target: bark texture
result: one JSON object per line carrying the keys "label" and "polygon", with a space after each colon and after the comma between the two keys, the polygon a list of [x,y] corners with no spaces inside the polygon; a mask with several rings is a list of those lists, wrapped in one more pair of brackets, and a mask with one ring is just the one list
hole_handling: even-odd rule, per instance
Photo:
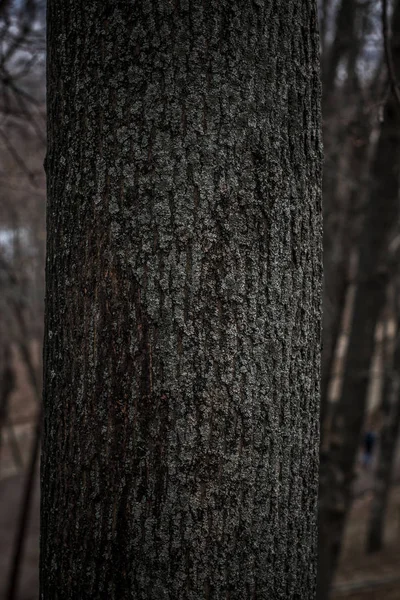
{"label": "bark texture", "polygon": [[[400,155],[400,109],[392,92],[385,107],[383,123],[372,167],[371,190],[363,230],[361,235],[358,279],[341,396],[336,406],[326,451],[321,454],[320,494],[319,499],[319,586],[318,599],[324,600],[328,597],[331,583],[338,561],[346,519],[351,503],[351,491],[355,460],[360,441],[360,435],[363,422],[370,368],[374,347],[375,329],[381,311],[384,305],[387,279],[387,263],[388,247],[393,226],[397,223],[399,212],[398,199]],[[393,19],[392,52],[398,75],[400,73],[400,4],[397,4]]]}
{"label": "bark texture", "polygon": [[321,170],[320,94],[316,13],[313,0],[278,3],[271,0],[248,3],[224,0],[113,2],[50,0],[48,7],[48,234],[45,353],[44,432],[42,471],[41,600],[261,599],[307,600],[315,597],[315,579],[321,264],[320,174]]}

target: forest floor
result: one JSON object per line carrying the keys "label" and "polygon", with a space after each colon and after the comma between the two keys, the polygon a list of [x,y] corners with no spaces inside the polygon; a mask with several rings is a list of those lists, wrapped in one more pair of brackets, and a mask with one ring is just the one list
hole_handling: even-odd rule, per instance
{"label": "forest floor", "polygon": [[385,545],[383,550],[374,554],[368,554],[365,551],[367,526],[369,518],[372,498],[371,488],[372,480],[371,476],[361,474],[356,485],[356,494],[346,533],[345,543],[333,594],[333,600],[400,600],[400,488],[397,483],[392,489],[387,517],[387,524],[385,534]]}

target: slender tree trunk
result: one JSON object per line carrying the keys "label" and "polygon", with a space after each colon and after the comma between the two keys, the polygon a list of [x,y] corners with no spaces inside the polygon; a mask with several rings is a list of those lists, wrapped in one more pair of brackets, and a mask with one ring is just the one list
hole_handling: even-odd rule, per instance
{"label": "slender tree trunk", "polygon": [[[387,252],[390,235],[399,215],[398,206],[400,151],[400,111],[392,92],[386,106],[383,123],[372,168],[372,185],[361,240],[358,279],[341,396],[335,411],[331,427],[328,451],[321,457],[319,539],[319,599],[327,599],[332,580],[338,561],[346,519],[351,503],[351,494],[354,466],[362,428],[371,361],[374,347],[375,328],[384,303],[387,278]],[[396,70],[400,74],[400,5],[398,4],[394,15],[392,49]]]}
{"label": "slender tree trunk", "polygon": [[320,30],[320,36],[321,56],[324,58],[326,55],[326,36],[328,25],[329,11],[331,3],[331,0],[318,0],[318,7]]}
{"label": "slender tree trunk", "polygon": [[375,487],[367,535],[367,552],[375,552],[381,550],[383,545],[384,527],[396,449],[400,428],[400,403],[399,399],[400,389],[400,330],[398,325],[393,361],[390,371],[385,381],[383,402],[382,403],[384,421],[380,436],[378,462],[375,480]]}
{"label": "slender tree trunk", "polygon": [[[322,427],[328,412],[328,391],[335,351],[340,329],[341,318],[346,296],[349,248],[348,223],[343,221],[343,214],[346,214],[348,207],[339,194],[340,172],[340,164],[348,137],[348,126],[343,124],[343,118],[338,106],[344,107],[343,89],[339,95],[335,86],[335,81],[339,64],[345,58],[348,72],[359,54],[363,42],[358,34],[356,26],[356,18],[359,11],[367,8],[357,6],[356,0],[343,0],[339,7],[336,18],[336,29],[333,43],[323,58],[323,102],[324,138],[327,155],[324,163],[323,180],[324,230],[324,282],[323,305],[323,344],[321,368],[321,407],[320,416]],[[348,96],[355,86],[347,85],[344,93]],[[356,77],[354,73],[349,72],[348,77],[352,82]]]}
{"label": "slender tree trunk", "polygon": [[323,346],[321,360],[321,406],[320,415],[322,428],[328,414],[329,400],[328,396],[337,345],[341,331],[342,322],[351,275],[349,257],[355,246],[358,238],[356,213],[360,211],[360,207],[365,201],[365,176],[370,162],[368,153],[371,130],[371,123],[364,110],[364,102],[360,102],[354,121],[351,124],[351,133],[349,157],[349,175],[354,181],[345,203],[340,208],[336,206],[336,212],[340,214],[340,222],[335,231],[330,230],[327,226],[324,231],[324,261]]}
{"label": "slender tree trunk", "polygon": [[312,600],[315,595],[321,261],[320,177],[321,161],[317,17],[313,0],[245,3],[235,0],[114,2],[50,0],[48,7],[48,229],[45,350],[44,435],[42,462],[41,600],[259,599]]}
{"label": "slender tree trunk", "polygon": [[[12,429],[12,427],[9,423],[9,404],[10,398],[15,388],[15,374],[12,363],[12,354],[11,343],[5,341],[5,333],[3,329],[2,332],[4,335],[1,348],[0,349],[0,459],[2,454],[3,438],[4,432],[7,425]],[[12,448],[14,448],[13,441],[13,429],[10,433],[10,443]],[[17,454],[13,457],[17,456],[17,464],[20,457],[18,450]]]}
{"label": "slender tree trunk", "polygon": [[353,48],[356,43],[355,26],[355,21],[357,9],[357,0],[342,0],[336,14],[335,35],[332,45],[326,53],[323,63],[323,102],[324,110],[330,111],[332,107],[333,95],[337,73],[339,65],[343,59],[348,57]]}

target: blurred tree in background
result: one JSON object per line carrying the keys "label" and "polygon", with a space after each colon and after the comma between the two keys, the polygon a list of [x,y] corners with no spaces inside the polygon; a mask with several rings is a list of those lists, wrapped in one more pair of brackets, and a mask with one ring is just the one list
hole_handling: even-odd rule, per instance
{"label": "blurred tree in background", "polygon": [[[24,406],[25,402],[13,407],[13,413],[17,412],[19,420],[29,418],[38,408],[41,395],[41,373],[40,358],[43,333],[44,260],[45,234],[45,197],[44,174],[42,165],[45,151],[45,120],[44,71],[45,50],[44,41],[44,2],[29,0],[16,2],[3,0],[0,4],[0,247],[0,278],[2,289],[0,300],[1,361],[0,373],[14,372],[18,365],[25,371],[31,395],[35,397],[36,408]],[[13,424],[9,422],[9,402],[13,386],[7,386],[1,395],[0,416],[0,450],[7,437],[14,437]]]}
{"label": "blurred tree in background", "polygon": [[[394,443],[398,429],[398,416],[387,396],[395,394],[398,360],[396,350],[392,361],[393,343],[386,345],[385,367],[391,365],[382,394],[382,384],[375,385],[373,368],[381,321],[397,319],[397,312],[387,308],[388,291],[396,274],[397,261],[392,246],[398,232],[399,211],[400,109],[397,79],[400,75],[400,8],[399,3],[344,1],[340,2],[320,2],[322,42],[324,140],[325,144],[324,201],[324,288],[323,353],[321,384],[321,439],[319,543],[319,600],[328,599],[343,543],[345,527],[360,478],[357,474],[360,443],[367,431],[382,440],[371,531],[381,539],[384,515],[394,457]],[[372,412],[378,415],[373,424],[371,419]]]}
{"label": "blurred tree in background", "polygon": [[[45,76],[45,2],[38,0],[0,0],[0,486],[3,492],[0,496],[0,512],[4,515],[0,535],[0,597],[17,598],[19,575],[27,576],[27,571],[21,570],[24,545],[27,536],[32,495],[35,489],[36,463],[38,448],[42,377],[41,359],[43,331],[43,313],[45,246],[45,181],[43,169],[46,135]],[[38,545],[32,538],[28,549]],[[7,488],[14,480],[16,485]]]}

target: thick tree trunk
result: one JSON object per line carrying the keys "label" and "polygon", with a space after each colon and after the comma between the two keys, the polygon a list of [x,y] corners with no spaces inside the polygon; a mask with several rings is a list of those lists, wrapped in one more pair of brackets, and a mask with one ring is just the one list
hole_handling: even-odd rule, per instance
{"label": "thick tree trunk", "polygon": [[383,545],[384,527],[396,449],[400,427],[400,403],[399,399],[400,389],[400,330],[398,325],[393,361],[391,368],[384,385],[384,396],[382,404],[384,421],[380,436],[378,462],[375,480],[374,498],[373,498],[367,535],[367,552],[375,552],[381,550]]}
{"label": "thick tree trunk", "polygon": [[[375,328],[385,300],[385,290],[387,278],[387,251],[391,232],[398,219],[398,198],[400,155],[400,110],[392,93],[385,108],[384,119],[372,168],[372,182],[363,231],[361,236],[358,281],[341,396],[333,418],[327,452],[321,456],[319,538],[319,600],[327,598],[339,556],[346,519],[351,503],[351,492],[354,466],[362,428],[371,361],[374,347]],[[398,4],[394,16],[392,49],[397,71],[400,74],[400,4]]]}
{"label": "thick tree trunk", "polygon": [[44,421],[42,472],[41,600],[92,599],[313,599],[315,590],[316,508],[318,465],[318,395],[320,326],[320,175],[321,165],[318,46],[315,6],[313,0],[245,3],[234,0],[114,2],[50,0],[48,8],[48,240],[46,305]]}

